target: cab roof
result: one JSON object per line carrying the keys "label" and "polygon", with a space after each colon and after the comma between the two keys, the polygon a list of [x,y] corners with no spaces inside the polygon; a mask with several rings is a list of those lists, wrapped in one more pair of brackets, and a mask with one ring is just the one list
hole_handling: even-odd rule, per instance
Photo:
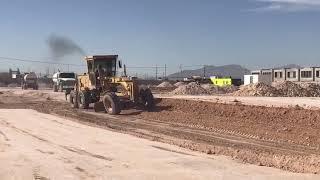
{"label": "cab roof", "polygon": [[97,60],[97,59],[109,61],[110,60],[116,60],[118,57],[118,55],[94,55],[90,56],[85,56],[85,60],[89,61],[93,60]]}

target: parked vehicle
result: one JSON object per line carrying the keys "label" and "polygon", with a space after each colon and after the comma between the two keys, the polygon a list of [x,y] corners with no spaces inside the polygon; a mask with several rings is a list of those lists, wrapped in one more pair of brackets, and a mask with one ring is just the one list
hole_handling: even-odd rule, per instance
{"label": "parked vehicle", "polygon": [[24,89],[33,88],[34,90],[38,90],[38,79],[37,75],[33,72],[29,72],[31,73],[25,73],[23,77],[21,86],[23,90]]}
{"label": "parked vehicle", "polygon": [[57,91],[63,92],[64,90],[69,91],[73,90],[74,88],[75,83],[76,79],[76,74],[73,72],[58,72],[54,74],[52,79],[53,81],[53,91],[55,92],[59,92]]}

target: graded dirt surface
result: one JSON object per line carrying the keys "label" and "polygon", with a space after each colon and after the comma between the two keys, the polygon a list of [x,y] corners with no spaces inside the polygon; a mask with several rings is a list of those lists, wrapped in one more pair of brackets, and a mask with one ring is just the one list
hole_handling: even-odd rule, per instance
{"label": "graded dirt surface", "polygon": [[158,105],[160,113],[158,112],[143,112],[137,116],[143,119],[149,119],[166,122],[173,123],[210,131],[213,130],[223,129],[235,133],[241,133],[256,136],[253,138],[275,141],[281,141],[310,146],[315,148],[319,148],[320,140],[320,110],[307,110],[299,108],[282,108],[255,106],[250,106],[238,104],[233,105],[198,101],[171,99],[162,99]]}
{"label": "graded dirt surface", "polygon": [[309,109],[320,110],[320,98],[318,97],[260,97],[250,96],[246,97],[226,95],[203,95],[199,96],[185,95],[174,95],[162,94],[158,94],[155,96],[159,98],[172,99],[181,99],[212,102],[220,103],[233,104],[236,102],[246,105],[262,106],[271,107],[293,107],[298,106],[305,109]]}
{"label": "graded dirt surface", "polygon": [[[297,174],[275,170],[280,173],[268,172],[269,168],[263,166],[275,167],[293,172],[308,173],[320,173],[320,156],[318,135],[320,134],[319,126],[320,112],[298,108],[270,108],[264,107],[226,104],[178,99],[163,99],[158,101],[156,112],[146,112],[139,110],[124,110],[120,116],[110,116],[103,113],[94,113],[92,109],[86,110],[72,109],[69,104],[63,101],[64,95],[60,93],[47,93],[43,91],[29,92],[10,91],[0,94],[0,109],[33,109],[43,113],[57,115],[61,117],[55,125],[51,124],[49,128],[61,128],[56,126],[64,122],[79,124],[87,128],[91,126],[100,128],[94,128],[109,133],[114,133],[102,129],[125,133],[151,140],[179,146],[185,148],[210,154],[206,155],[192,152],[193,155],[204,157],[209,161],[221,157],[215,155],[225,155],[242,162],[258,165],[262,167],[245,164],[229,164],[229,161],[224,164],[222,160],[219,166],[223,169],[228,169],[229,165],[233,172],[225,173],[240,176],[229,176],[233,179],[248,179],[248,177],[255,179],[284,179],[281,173],[288,174],[291,179],[315,178],[319,179],[319,175]],[[195,168],[201,174],[202,170],[218,173],[218,178],[221,170],[213,165],[207,163],[205,168],[195,166],[196,162],[190,161],[187,165]],[[80,141],[86,132],[78,132],[75,128],[61,135],[61,139],[75,136],[74,141]],[[191,152],[170,146],[171,152],[183,152],[187,157]],[[250,170],[251,167],[257,168],[243,176],[241,169]],[[87,135],[100,140],[100,133],[99,137],[89,130]],[[169,147],[154,145],[159,150],[167,150]],[[205,172],[203,176],[195,177],[202,179],[209,176]],[[102,153],[87,151],[91,153],[106,156]],[[126,149],[126,143],[118,149]],[[13,123],[29,122],[20,120]],[[33,123],[37,126],[36,122],[42,119],[36,119]],[[161,179],[172,176],[159,176]],[[261,175],[260,171],[267,173]],[[40,130],[35,127],[35,132]],[[181,167],[183,172],[186,167]],[[81,170],[85,168],[78,166]],[[151,177],[144,175],[140,177]],[[31,127],[26,127],[28,131]],[[164,167],[164,172],[168,172]],[[101,140],[109,139],[106,137]],[[270,173],[274,175],[269,177]],[[52,99],[60,99],[58,101]],[[185,176],[181,176],[183,180]]]}

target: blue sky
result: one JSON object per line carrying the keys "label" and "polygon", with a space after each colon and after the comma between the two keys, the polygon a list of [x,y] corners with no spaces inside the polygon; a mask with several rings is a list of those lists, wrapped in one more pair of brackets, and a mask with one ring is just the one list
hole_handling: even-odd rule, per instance
{"label": "blue sky", "polygon": [[[203,64],[212,65],[239,64],[252,69],[294,63],[304,65],[319,65],[320,53],[319,49],[320,45],[320,0],[89,0],[27,0],[0,0],[0,40],[0,56],[28,59],[45,60],[51,57],[45,41],[52,33],[70,38],[83,48],[87,54],[104,54],[117,53],[128,66],[150,66],[167,64],[170,72],[176,71],[181,63],[186,66]],[[0,69],[18,66],[22,69],[29,70],[43,70],[47,65],[25,63],[0,60]],[[82,56],[74,55],[64,58],[61,62],[78,64],[83,62]],[[79,71],[79,67],[73,69]]]}

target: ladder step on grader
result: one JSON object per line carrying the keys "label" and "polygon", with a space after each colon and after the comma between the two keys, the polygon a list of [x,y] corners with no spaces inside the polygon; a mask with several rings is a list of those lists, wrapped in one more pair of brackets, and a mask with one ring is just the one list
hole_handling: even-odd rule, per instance
{"label": "ladder step on grader", "polygon": [[96,112],[100,111],[104,111],[109,114],[114,115],[120,114],[123,109],[130,107],[141,107],[151,112],[154,108],[155,104],[153,95],[150,89],[146,87],[138,87],[137,79],[126,75],[126,66],[123,67],[123,76],[117,76],[118,72],[118,68],[122,68],[122,64],[120,60],[118,60],[118,55],[95,55],[93,56],[86,56],[85,59],[87,63],[87,73],[77,76],[74,90],[70,91],[70,96],[69,100],[73,108],[77,108],[88,109],[90,104],[93,104],[93,107]]}

